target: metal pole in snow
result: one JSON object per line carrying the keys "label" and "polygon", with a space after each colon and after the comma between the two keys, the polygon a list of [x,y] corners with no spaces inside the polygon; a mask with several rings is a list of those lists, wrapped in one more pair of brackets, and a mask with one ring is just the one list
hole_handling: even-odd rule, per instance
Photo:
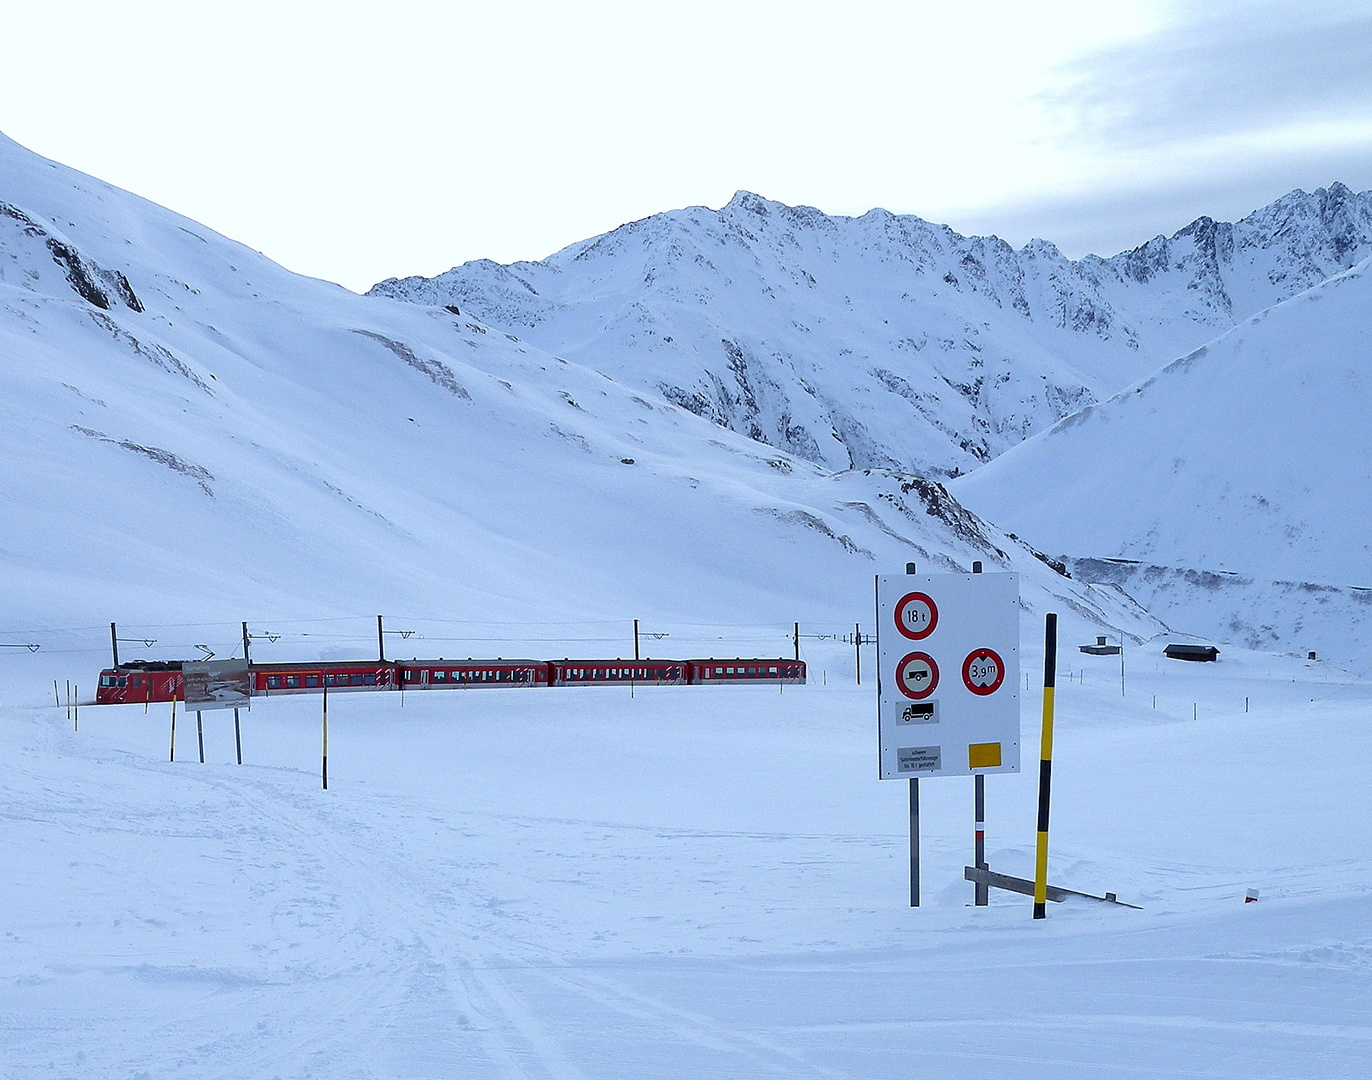
{"label": "metal pole in snow", "polygon": [[175,739],[176,729],[176,712],[177,696],[173,688],[171,716],[171,732],[169,761],[174,762]]}
{"label": "metal pole in snow", "polygon": [[[974,777],[974,865],[979,869],[988,869],[985,858],[985,774],[977,773]],[[974,906],[989,906],[989,885],[985,882],[977,882],[974,886]],[[979,574],[983,573],[983,563],[975,560],[972,564],[972,574]]]}
{"label": "metal pole in snow", "polygon": [[234,715],[235,739],[237,759],[237,764],[242,765],[241,739],[239,715],[239,710],[236,706],[233,711]]}
{"label": "metal pole in snow", "polygon": [[920,873],[919,812],[919,778],[912,777],[909,781],[910,856],[910,907],[920,907]]}
{"label": "metal pole in snow", "polygon": [[325,680],[323,691],[322,736],[322,789],[327,790],[328,726],[327,721],[327,681]]}
{"label": "metal pole in snow", "polygon": [[199,763],[205,764],[203,737],[203,726],[201,710],[196,710],[197,724],[197,731],[199,751]]}
{"label": "metal pole in snow", "polygon": [[[910,862],[910,907],[920,907],[920,847],[919,824],[919,778],[911,777],[909,781]],[[910,562],[906,564],[906,575],[914,575],[916,571],[916,563]],[[878,681],[878,697],[880,700],[880,671]],[[878,634],[880,631],[880,614],[878,608]]]}
{"label": "metal pole in snow", "polygon": [[861,654],[860,649],[861,641],[860,624],[855,624],[855,632],[854,636],[855,650],[856,684],[861,686]]}
{"label": "metal pole in snow", "polygon": [[[974,776],[974,812],[975,822],[974,851],[974,865],[979,869],[989,869],[985,860],[985,775],[977,772]],[[980,881],[974,884],[974,906],[989,906],[989,884]]]}

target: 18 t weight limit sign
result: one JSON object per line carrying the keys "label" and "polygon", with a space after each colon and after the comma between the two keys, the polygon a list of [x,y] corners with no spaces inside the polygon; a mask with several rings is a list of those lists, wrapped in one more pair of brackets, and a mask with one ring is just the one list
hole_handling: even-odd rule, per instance
{"label": "18 t weight limit sign", "polygon": [[895,615],[896,627],[903,636],[911,640],[923,640],[929,637],[937,628],[939,617],[938,607],[934,600],[924,592],[911,592],[902,597],[897,603]]}

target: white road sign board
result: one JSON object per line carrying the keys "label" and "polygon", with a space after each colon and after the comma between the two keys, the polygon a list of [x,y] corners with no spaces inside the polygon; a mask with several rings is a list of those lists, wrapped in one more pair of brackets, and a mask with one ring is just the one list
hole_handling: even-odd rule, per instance
{"label": "white road sign board", "polygon": [[877,579],[877,616],[880,777],[890,779],[1020,771],[1019,671],[1019,582],[1016,574],[881,575]]}

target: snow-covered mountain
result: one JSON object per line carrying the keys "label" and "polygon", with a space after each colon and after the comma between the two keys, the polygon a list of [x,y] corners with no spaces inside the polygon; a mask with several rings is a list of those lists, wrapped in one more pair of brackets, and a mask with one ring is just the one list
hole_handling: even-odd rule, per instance
{"label": "snow-covered mountain", "polygon": [[905,566],[965,570],[973,559],[1024,571],[1029,606],[1054,605],[1147,634],[1157,627],[1129,604],[1060,576],[1020,545],[966,513],[936,482],[892,471],[838,473],[721,430],[654,394],[634,390],[464,315],[354,293],[295,275],[199,225],[0,140],[0,389],[7,415],[0,432],[0,602],[10,629],[129,619],[161,622],[375,612],[548,622],[631,616],[786,624],[795,619],[848,623],[869,613],[871,573]]}
{"label": "snow-covered mountain", "polygon": [[[1352,640],[1366,640],[1367,592],[1372,581],[1372,507],[1366,495],[1372,458],[1372,272],[1372,259],[1258,315],[1101,404],[1083,410],[951,485],[959,499],[1052,552],[1153,564],[1131,568],[1081,564],[1082,571],[1174,608],[1186,605],[1192,625],[1202,616],[1196,595],[1212,594],[1209,631],[1269,645],[1276,625],[1290,648],[1302,632],[1327,640],[1329,652],[1348,654]],[[1158,574],[1157,566],[1206,572],[1185,581]]]}
{"label": "snow-covered mountain", "polygon": [[1036,240],[1017,251],[996,237],[964,237],[943,226],[877,209],[857,218],[829,216],[813,208],[786,206],[743,191],[718,212],[701,206],[658,214],[564,249],[546,260],[503,265],[478,259],[433,278],[389,279],[371,292],[433,306],[449,305],[630,385],[651,389],[717,424],[831,469],[884,468],[951,476],[971,471],[1037,431],[1114,392],[1268,307],[1372,256],[1372,196],[1335,184],[1310,194],[1298,190],[1233,224],[1201,218],[1175,234],[1109,258],[1066,259],[1051,243]]}

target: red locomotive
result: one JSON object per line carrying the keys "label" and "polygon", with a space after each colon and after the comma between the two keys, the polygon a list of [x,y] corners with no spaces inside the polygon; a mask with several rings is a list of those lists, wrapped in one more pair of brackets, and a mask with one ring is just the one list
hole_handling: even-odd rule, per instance
{"label": "red locomotive", "polygon": [[[413,690],[487,688],[521,688],[637,684],[662,685],[716,685],[727,682],[806,683],[806,664],[799,660],[746,658],[681,660],[615,659],[550,661],[495,659],[439,660],[272,663],[250,665],[253,695],[265,695],[380,690]],[[182,661],[135,661],[102,670],[96,696],[96,704],[134,703],[183,700]]]}

